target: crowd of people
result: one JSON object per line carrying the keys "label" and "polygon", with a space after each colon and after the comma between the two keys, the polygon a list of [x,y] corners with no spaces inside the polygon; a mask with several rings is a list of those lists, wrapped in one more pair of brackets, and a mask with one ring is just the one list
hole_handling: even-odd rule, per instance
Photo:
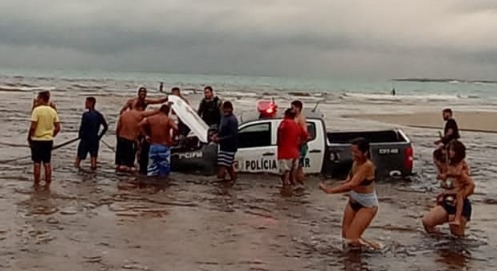
{"label": "crowd of people", "polygon": [[[186,137],[190,130],[180,119],[176,122],[172,117],[171,105],[167,97],[159,99],[148,99],[146,88],[139,88],[138,97],[128,100],[121,110],[116,129],[115,165],[117,171],[128,172],[137,172],[136,161],[140,164],[138,170],[148,176],[167,177],[171,170],[170,164],[171,148]],[[471,203],[468,198],[473,192],[475,186],[468,166],[465,161],[466,148],[460,140],[459,129],[450,109],[445,109],[442,114],[446,124],[443,135],[435,143],[434,161],[443,192],[437,198],[437,205],[422,219],[422,223],[427,232],[436,232],[436,226],[448,222],[452,233],[458,236],[464,235],[465,226],[471,216]],[[345,208],[342,225],[342,236],[354,245],[371,244],[361,237],[376,215],[379,207],[375,186],[375,166],[370,157],[370,145],[366,139],[359,138],[351,142],[351,151],[354,163],[346,179],[335,187],[329,187],[321,182],[320,187],[324,192],[332,194],[347,193],[350,198]],[[198,114],[216,133],[210,135],[210,140],[219,144],[217,163],[218,167],[218,178],[222,181],[236,182],[234,162],[238,146],[238,121],[232,103],[228,101],[223,102],[214,94],[212,87],[205,87],[204,96],[198,108]],[[308,150],[307,143],[310,138],[302,102],[297,100],[292,102],[289,108],[284,111],[284,117],[277,130],[277,158],[283,186],[303,185],[303,162]],[[52,171],[50,165],[53,140],[60,130],[60,123],[55,104],[50,102],[50,92],[44,91],[34,100],[28,139],[34,165],[34,186],[40,185],[41,165],[44,165],[46,186],[50,184]],[[76,157],[75,166],[80,168],[80,163],[90,155],[91,169],[96,170],[100,141],[108,130],[108,125],[103,115],[95,109],[96,101],[95,97],[88,97],[84,105],[88,111],[83,114],[79,131],[79,143]],[[189,103],[178,88],[173,88],[170,95],[175,95]],[[148,105],[162,105],[156,110],[147,110]]]}

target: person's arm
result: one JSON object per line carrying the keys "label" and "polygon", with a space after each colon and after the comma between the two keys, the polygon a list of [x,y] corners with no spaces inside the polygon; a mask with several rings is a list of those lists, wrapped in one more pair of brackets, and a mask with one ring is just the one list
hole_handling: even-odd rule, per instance
{"label": "person's arm", "polygon": [[201,118],[205,110],[205,106],[204,99],[202,99],[199,105],[198,112],[198,114]]}
{"label": "person's arm", "polygon": [[168,99],[166,96],[165,98],[155,99],[147,99],[146,102],[148,104],[154,105],[155,104],[160,104],[164,103],[168,101]]}
{"label": "person's arm", "polygon": [[235,137],[236,133],[238,128],[236,123],[231,120],[227,123],[228,127],[228,130],[227,128],[228,133],[226,135],[219,137],[218,138],[219,141],[229,139]]}
{"label": "person's arm", "polygon": [[104,117],[103,116],[102,114],[101,117],[101,125],[103,126],[103,130],[101,132],[98,137],[100,139],[105,135],[108,130],[108,125]]}
{"label": "person's arm", "polygon": [[38,111],[36,108],[32,111],[31,118],[31,120],[30,127],[28,131],[28,135],[27,139],[29,144],[31,144],[32,138],[35,134],[39,118]]}
{"label": "person's arm", "polygon": [[132,108],[133,102],[135,100],[131,99],[127,101],[125,105],[124,105],[120,111],[120,115],[121,115],[127,110],[130,108]]}
{"label": "person's arm", "polygon": [[116,132],[116,137],[118,137],[120,133],[120,131],[122,127],[122,120],[120,116],[117,123]]}
{"label": "person's arm", "polygon": [[138,128],[140,132],[144,135],[149,136],[147,133],[147,132],[145,128],[148,124],[148,120],[149,119],[145,118],[138,124]]}
{"label": "person's arm", "polygon": [[146,118],[157,114],[160,113],[160,110],[158,109],[154,110],[141,112],[141,116],[142,118]]}
{"label": "person's arm", "polygon": [[60,131],[61,130],[60,121],[57,113],[55,113],[54,122],[54,130],[53,137],[56,137]]}
{"label": "person's arm", "polygon": [[322,182],[319,187],[327,193],[332,194],[348,192],[348,191],[352,190],[360,185],[363,180],[365,179],[367,170],[371,170],[370,166],[363,166],[354,174],[350,181],[344,183],[332,188],[326,187]]}
{"label": "person's arm", "polygon": [[173,120],[169,119],[169,121],[170,127],[171,127],[173,131],[178,131],[178,125]]}
{"label": "person's arm", "polygon": [[79,129],[78,138],[81,139],[83,135],[83,131],[85,130],[86,126],[86,121],[85,114],[83,114],[81,120],[80,126]]}

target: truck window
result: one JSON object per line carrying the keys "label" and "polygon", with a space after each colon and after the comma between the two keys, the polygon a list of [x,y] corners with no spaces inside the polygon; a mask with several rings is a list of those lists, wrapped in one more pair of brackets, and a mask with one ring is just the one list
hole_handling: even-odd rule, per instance
{"label": "truck window", "polygon": [[239,148],[245,148],[258,147],[271,146],[271,127],[270,123],[259,123],[253,125],[247,126],[239,130],[238,137],[239,144]]}
{"label": "truck window", "polygon": [[307,122],[307,127],[310,138],[309,141],[313,141],[316,137],[316,127],[315,123],[311,122]]}

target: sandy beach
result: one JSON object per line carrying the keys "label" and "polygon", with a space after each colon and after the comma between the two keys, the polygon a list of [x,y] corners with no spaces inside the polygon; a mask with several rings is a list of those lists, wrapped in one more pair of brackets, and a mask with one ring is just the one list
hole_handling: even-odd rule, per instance
{"label": "sandy beach", "polygon": [[[413,127],[435,129],[443,130],[444,123],[442,119],[441,112],[419,112],[421,113],[405,114],[369,114],[349,115],[343,116],[347,118],[355,118],[371,120],[381,122]],[[497,133],[497,122],[494,121],[497,119],[497,112],[487,112],[465,111],[463,112],[454,112],[454,117],[458,124],[461,131]]]}

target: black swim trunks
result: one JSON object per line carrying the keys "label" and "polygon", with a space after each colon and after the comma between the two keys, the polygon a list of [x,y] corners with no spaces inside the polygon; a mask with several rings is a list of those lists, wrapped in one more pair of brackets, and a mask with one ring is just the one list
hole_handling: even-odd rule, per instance
{"label": "black swim trunks", "polygon": [[90,155],[90,157],[96,157],[98,156],[99,146],[99,141],[97,140],[81,140],[78,146],[78,150],[77,152],[78,158],[82,160],[86,159],[88,152]]}
{"label": "black swim trunks", "polygon": [[136,153],[135,142],[133,141],[118,137],[117,140],[116,150],[115,161],[116,165],[122,165],[130,167],[134,167]]}
{"label": "black swim trunks", "polygon": [[33,140],[31,143],[31,157],[33,162],[39,164],[37,163],[42,163],[49,164],[51,161],[51,156],[53,144],[53,141],[39,141]]}
{"label": "black swim trunks", "polygon": [[[470,201],[466,198],[463,202],[463,210],[462,214],[464,218],[468,221],[470,221],[471,216],[472,212],[472,206]],[[449,215],[455,215],[456,213],[456,206],[446,201],[442,201],[441,205]]]}

